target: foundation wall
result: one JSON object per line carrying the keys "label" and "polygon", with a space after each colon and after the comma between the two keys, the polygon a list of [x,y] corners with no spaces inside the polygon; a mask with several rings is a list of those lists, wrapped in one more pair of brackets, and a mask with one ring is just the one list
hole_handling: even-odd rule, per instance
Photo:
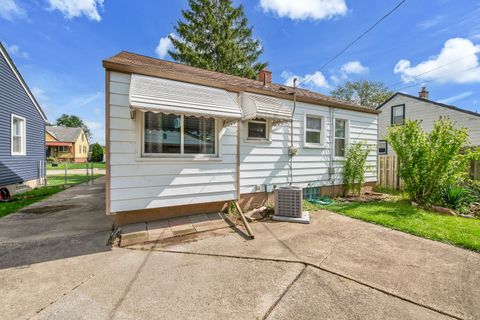
{"label": "foundation wall", "polygon": [[[185,216],[204,213],[221,212],[226,212],[228,208],[228,202],[222,201],[216,202],[197,204],[148,209],[121,212],[113,214],[115,226],[119,227],[128,224],[165,219],[175,217]],[[257,193],[250,193],[242,194],[239,204],[244,212],[263,206],[274,205],[274,193],[259,192]],[[321,187],[320,194],[330,196],[337,196],[343,194],[343,185]],[[366,190],[371,190],[376,183],[374,182],[367,182],[364,188]]]}

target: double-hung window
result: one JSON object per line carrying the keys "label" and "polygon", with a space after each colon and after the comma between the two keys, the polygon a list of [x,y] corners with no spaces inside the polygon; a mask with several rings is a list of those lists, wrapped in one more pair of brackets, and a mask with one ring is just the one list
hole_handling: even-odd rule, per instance
{"label": "double-hung window", "polygon": [[268,139],[267,126],[267,121],[264,119],[262,119],[257,118],[252,120],[247,123],[247,139],[258,140],[266,140]]}
{"label": "double-hung window", "polygon": [[320,146],[323,144],[322,127],[322,118],[320,117],[311,116],[307,115],[305,118],[306,125],[305,126],[305,144],[308,146]]}
{"label": "double-hung window", "polygon": [[335,157],[345,157],[346,140],[347,136],[347,121],[342,119],[335,119],[335,134],[334,151]]}
{"label": "double-hung window", "polygon": [[26,155],[26,119],[12,114],[11,119],[11,155]]}
{"label": "double-hung window", "polygon": [[394,125],[400,125],[404,124],[405,116],[405,105],[398,105],[396,106],[392,106],[391,111],[391,124]]}
{"label": "double-hung window", "polygon": [[214,118],[201,117],[160,113],[145,112],[144,115],[143,153],[148,155],[165,154],[170,154],[193,155],[197,154],[210,155],[215,155],[217,147],[216,123]]}

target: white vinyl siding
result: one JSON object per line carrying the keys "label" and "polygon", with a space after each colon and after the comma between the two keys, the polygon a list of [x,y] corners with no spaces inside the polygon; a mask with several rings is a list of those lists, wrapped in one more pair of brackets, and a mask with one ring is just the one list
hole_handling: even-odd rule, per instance
{"label": "white vinyl siding", "polygon": [[[218,121],[218,157],[189,159],[181,158],[142,158],[142,118],[140,112],[136,113],[135,119],[131,119],[128,97],[130,75],[112,72],[110,87],[110,120],[111,212],[219,201],[228,201],[236,198],[236,170],[237,124],[225,127]],[[293,124],[293,136],[294,144],[298,149],[298,153],[293,159],[293,184],[303,187],[310,185],[330,185],[328,170],[331,150],[330,109],[326,107],[298,102]],[[288,147],[290,143],[290,123],[274,126],[268,125],[268,141],[251,142],[247,138],[247,122],[240,126],[241,155],[240,159],[241,193],[257,192],[259,186],[285,185],[289,182],[289,163]],[[349,141],[365,141],[374,147],[368,158],[368,164],[372,167],[366,176],[366,181],[376,181],[377,115],[335,108],[333,116],[348,120],[350,124]],[[325,141],[324,148],[304,148],[304,122],[307,115],[324,118]],[[335,168],[334,183],[338,185],[342,182],[341,174],[343,162],[334,159],[333,164]],[[286,106],[292,110],[293,105],[292,101],[279,99]]]}
{"label": "white vinyl siding", "polygon": [[[434,122],[438,120],[440,116],[444,116],[448,117],[455,122],[457,127],[463,127],[467,128],[471,145],[480,146],[480,117],[456,110],[449,109],[441,106],[436,105],[427,101],[422,101],[402,95],[398,95],[380,109],[381,113],[379,116],[379,140],[385,140],[388,127],[391,125],[391,110],[392,106],[405,104],[405,119],[410,120],[421,120],[421,126],[425,131],[430,132],[433,128]],[[387,147],[388,154],[395,154],[394,149],[390,146]]]}

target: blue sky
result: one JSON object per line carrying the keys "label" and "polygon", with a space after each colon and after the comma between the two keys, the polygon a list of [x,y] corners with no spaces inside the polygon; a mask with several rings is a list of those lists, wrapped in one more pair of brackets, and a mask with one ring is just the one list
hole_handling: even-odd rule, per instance
{"label": "blue sky", "polygon": [[[459,1],[451,0],[408,0],[395,12],[349,50],[323,69],[318,69],[357,36],[397,4],[400,0],[260,0],[240,1],[235,4],[243,3],[250,22],[254,27],[254,36],[260,39],[264,50],[262,61],[268,61],[275,82],[287,83],[295,76],[306,80],[303,86],[326,94],[338,84],[348,79],[353,80],[361,78],[383,82],[398,91],[417,94],[422,84],[427,84],[431,99],[480,112],[480,1],[466,0]],[[123,50],[169,59],[165,52],[169,45],[166,36],[172,32],[182,9],[187,7],[187,0],[164,1],[145,0],[0,0],[0,38],[52,122],[62,113],[75,114],[83,118],[94,132],[94,140],[104,143],[104,71],[100,61]]]}

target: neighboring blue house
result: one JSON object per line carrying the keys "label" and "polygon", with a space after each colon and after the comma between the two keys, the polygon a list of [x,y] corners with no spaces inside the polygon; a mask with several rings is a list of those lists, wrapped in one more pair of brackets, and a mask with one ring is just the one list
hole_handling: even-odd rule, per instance
{"label": "neighboring blue house", "polygon": [[2,44],[0,42],[0,188],[7,188],[11,194],[21,189],[33,188],[43,183],[45,175],[45,127],[46,117]]}

